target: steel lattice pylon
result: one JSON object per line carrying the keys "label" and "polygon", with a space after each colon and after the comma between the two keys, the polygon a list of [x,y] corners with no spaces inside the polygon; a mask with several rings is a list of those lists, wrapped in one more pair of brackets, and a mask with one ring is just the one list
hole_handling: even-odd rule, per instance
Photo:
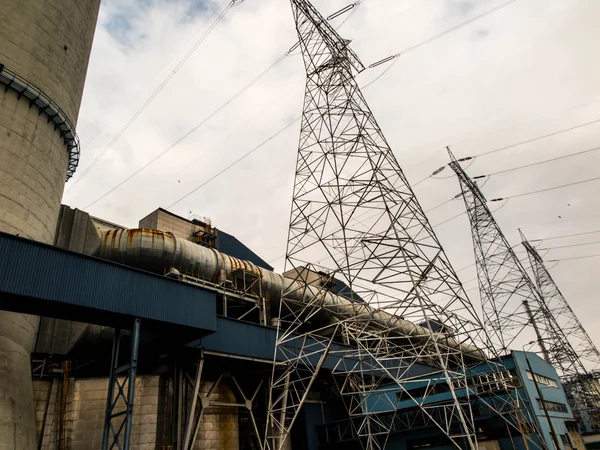
{"label": "steel lattice pylon", "polygon": [[[402,391],[416,403],[426,421],[438,427],[457,448],[477,448],[472,404],[477,401],[506,419],[507,426],[519,429],[511,412],[514,404],[510,394],[496,395],[489,390],[466,386],[470,368],[488,363],[490,372],[500,372],[502,367],[488,359],[496,355],[480,322],[436,236],[370,110],[354,78],[364,67],[354,52],[307,0],[290,0],[307,76],[286,257],[288,282],[280,303],[276,345],[265,445],[270,448],[283,449],[300,410],[315,384],[322,369],[326,365],[345,403],[355,437],[368,449],[384,448],[394,423],[396,400],[386,395],[385,385]],[[453,400],[442,406],[427,403],[427,394],[415,400],[408,391],[411,380],[424,377],[418,367],[429,367],[432,385],[445,382]]]}
{"label": "steel lattice pylon", "polygon": [[581,390],[589,392],[591,377],[556,319],[554,310],[549,308],[505,237],[486,204],[486,200],[476,183],[472,181],[449,150],[451,161],[450,166],[457,175],[471,227],[481,300],[485,324],[492,335],[492,339],[499,351],[505,351],[511,348],[518,348],[530,341],[537,342],[544,359],[556,369],[561,379],[570,404],[581,426],[590,423],[590,409],[582,400]]}
{"label": "steel lattice pylon", "polygon": [[521,233],[522,243],[527,251],[533,274],[540,293],[545,303],[570,343],[576,360],[586,369],[586,373],[579,373],[569,380],[564,380],[566,389],[570,391],[570,395],[577,404],[577,410],[586,412],[589,422],[584,424],[589,431],[598,424],[598,415],[600,411],[600,394],[596,381],[592,378],[592,374],[597,374],[600,369],[600,353],[554,281],[538,252],[531,243],[526,240],[525,236]]}
{"label": "steel lattice pylon", "polygon": [[[465,172],[449,150],[451,160],[450,167],[457,175],[471,228],[475,258],[484,322],[498,351],[504,352],[539,338],[532,325],[546,327],[539,296],[534,285],[513,249],[498,226],[487,205],[487,201],[477,185]],[[548,352],[543,340],[539,344],[546,360]],[[533,314],[533,322],[529,313]]]}

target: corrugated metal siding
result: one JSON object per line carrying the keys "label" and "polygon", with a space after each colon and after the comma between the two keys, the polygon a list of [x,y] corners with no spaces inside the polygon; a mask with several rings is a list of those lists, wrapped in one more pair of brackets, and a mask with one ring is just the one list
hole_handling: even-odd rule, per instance
{"label": "corrugated metal siding", "polygon": [[[4,307],[16,311],[29,312],[27,302],[48,305],[47,301],[55,301],[56,317],[62,318],[66,313],[62,310],[70,305],[85,310],[97,310],[110,313],[142,318],[209,331],[216,331],[216,294],[166,278],[83,255],[62,250],[54,247],[6,234],[0,232],[0,292],[29,298],[20,305],[4,297]],[[40,299],[47,303],[39,303]]]}
{"label": "corrugated metal siding", "polygon": [[[191,344],[192,347],[202,347],[207,350],[229,354],[268,360],[273,360],[277,329],[221,317],[217,318],[217,332]],[[373,370],[381,367],[376,363],[363,354],[360,359],[356,356],[352,358],[348,357],[350,348],[339,344],[333,344],[323,365],[324,369],[349,370],[360,370],[358,366],[363,363],[365,370],[384,375],[381,370]],[[400,360],[387,360],[382,363],[387,365],[387,369],[392,373],[396,371],[406,377],[412,377],[432,372],[433,368],[419,364],[413,364],[410,368],[408,362]],[[305,351],[316,352],[317,345],[314,340],[308,338],[305,347]],[[304,359],[315,366],[319,360],[320,354],[316,353]],[[285,361],[284,355],[278,355],[278,361]],[[288,346],[286,352],[292,351]],[[301,335],[298,340],[305,339]]]}
{"label": "corrugated metal siding", "polygon": [[240,321],[218,317],[217,322],[217,332],[198,341],[190,345],[224,353],[261,359],[272,360],[274,355],[276,332],[275,328],[266,327]]}

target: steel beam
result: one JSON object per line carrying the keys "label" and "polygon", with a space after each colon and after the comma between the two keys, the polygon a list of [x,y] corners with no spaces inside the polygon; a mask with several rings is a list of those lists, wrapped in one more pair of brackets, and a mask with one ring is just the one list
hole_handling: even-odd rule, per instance
{"label": "steel beam", "polygon": [[[127,364],[119,366],[119,359],[121,339],[121,329],[116,329],[113,344],[108,388],[102,445],[102,450],[110,450],[114,449],[125,450],[130,450],[132,422],[138,354],[140,326],[141,319],[135,318],[131,335],[131,346],[129,360]],[[119,405],[120,399],[124,405]],[[127,392],[124,391],[127,384]]]}

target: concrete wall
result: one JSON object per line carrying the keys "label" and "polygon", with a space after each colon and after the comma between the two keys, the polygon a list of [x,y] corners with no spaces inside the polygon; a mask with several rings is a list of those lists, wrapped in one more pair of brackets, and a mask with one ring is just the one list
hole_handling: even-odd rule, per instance
{"label": "concrete wall", "polygon": [[[76,124],[100,0],[0,0],[0,64],[17,73],[46,93]],[[14,91],[0,89],[0,230],[49,243],[53,240],[67,169],[67,150],[59,134],[37,110],[29,107],[29,102],[24,98],[19,99]],[[0,432],[0,450],[34,449],[36,443],[32,388],[29,355],[38,321],[37,317],[0,312]]]}
{"label": "concrete wall", "polygon": [[[200,427],[197,439],[195,443],[194,450],[230,450],[239,448],[239,430],[237,408],[233,407],[218,407],[210,406],[204,414]],[[222,381],[209,397],[211,401],[222,402],[236,403],[235,395],[231,391]],[[203,394],[207,393],[212,385],[212,383],[203,383],[200,390]]]}
{"label": "concrete wall", "polygon": [[67,355],[87,328],[92,325],[84,323],[46,317],[41,317],[36,337],[35,346],[33,350],[36,353],[52,355]]}
{"label": "concrete wall", "polygon": [[139,221],[139,227],[142,228],[156,229],[170,232],[178,236],[188,239],[192,238],[193,234],[203,228],[199,225],[195,224],[188,220],[169,213],[161,209],[158,209],[153,212]]}
{"label": "concrete wall", "polygon": [[[43,426],[43,433],[44,433],[41,450],[57,450],[59,439],[59,429],[58,431],[59,422],[57,419],[60,415],[60,400],[59,394],[60,387],[58,378],[50,381],[34,380],[33,384],[36,426],[36,436],[40,436]],[[46,419],[44,424],[44,414]]]}
{"label": "concrete wall", "polygon": [[[96,250],[101,241],[101,233],[108,229],[123,228],[115,224],[94,218],[87,213],[77,209],[73,209],[66,205],[61,205],[54,244],[58,247],[72,251],[90,255]],[[91,325],[83,323],[45,317],[41,317],[35,341],[34,352],[53,355],[66,355],[72,348],[86,329]]]}
{"label": "concrete wall", "polygon": [[[52,390],[47,410],[42,450],[59,450],[58,443],[62,442],[61,450],[82,450],[97,449],[101,447],[108,381],[107,378],[72,380],[64,405],[66,410],[61,414],[61,395],[62,379],[58,378],[53,381],[34,381],[36,424],[37,436],[41,431],[43,418],[49,391],[52,385]],[[131,446],[132,450],[155,450],[160,442],[159,413],[159,401],[160,393],[158,376],[138,376],[136,380]],[[211,406],[204,412],[194,450],[229,450],[239,448],[239,434],[237,410],[235,407]],[[235,403],[235,395],[222,381],[209,397],[211,401]],[[207,393],[212,385],[211,381],[201,385],[201,393]],[[59,432],[60,417],[66,418],[63,422],[64,433],[61,438]]]}
{"label": "concrete wall", "polygon": [[99,8],[100,0],[82,0],[75,2],[71,0],[0,0],[0,40],[3,44],[0,48],[0,62],[43,90],[65,112],[72,122],[76,123],[82,96],[92,42]]}
{"label": "concrete wall", "polygon": [[58,221],[56,228],[55,243],[57,247],[85,254],[90,255],[97,249],[101,241],[101,235],[96,225],[91,218],[88,213],[77,209],[73,209],[65,205],[61,205]]}
{"label": "concrete wall", "polygon": [[[44,438],[42,442],[42,450],[58,450],[58,443],[62,442],[61,450],[80,450],[97,449],[101,448],[108,381],[106,378],[98,379],[72,380],[66,398],[64,413],[61,413],[61,396],[60,389],[63,379],[57,378],[54,382],[44,429]],[[132,449],[143,450],[156,450],[156,431],[158,419],[158,376],[141,376],[136,378],[132,439]],[[38,435],[41,430],[50,381],[34,381],[36,416],[36,427]],[[64,432],[61,439],[58,428],[61,416],[66,419],[62,422]]]}

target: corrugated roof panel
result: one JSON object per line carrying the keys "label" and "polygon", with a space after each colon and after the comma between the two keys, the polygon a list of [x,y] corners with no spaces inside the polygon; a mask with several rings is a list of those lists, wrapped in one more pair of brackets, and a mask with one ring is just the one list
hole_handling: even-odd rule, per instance
{"label": "corrugated roof panel", "polygon": [[[0,232],[0,293],[0,306],[9,310],[47,315],[53,317],[98,323],[113,315],[136,317],[174,325],[179,325],[209,332],[216,331],[216,293],[146,272],[6,234]],[[104,314],[94,322],[94,311]]]}

